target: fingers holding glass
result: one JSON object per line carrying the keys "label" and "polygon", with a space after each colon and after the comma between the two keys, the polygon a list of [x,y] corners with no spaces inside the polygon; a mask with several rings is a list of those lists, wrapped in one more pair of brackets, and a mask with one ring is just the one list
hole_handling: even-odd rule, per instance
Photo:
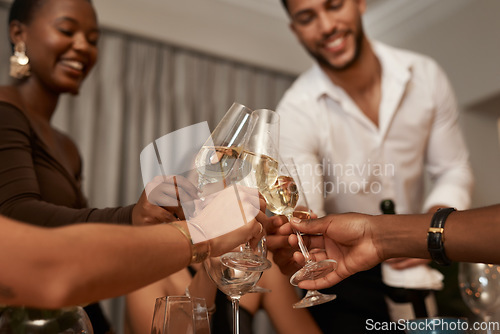
{"label": "fingers holding glass", "polygon": [[[269,210],[276,214],[283,214],[288,217],[289,222],[294,216],[294,212],[303,219],[311,219],[311,213],[302,186],[297,168],[292,158],[283,159],[279,156],[279,174],[274,185],[268,188],[263,194],[267,201]],[[300,232],[294,230],[300,250],[305,260],[305,265],[291,276],[290,283],[295,286],[305,280],[312,280],[324,277],[336,269],[336,261],[329,259],[324,259],[316,262],[304,243],[303,238]],[[322,294],[317,291],[311,291],[300,301],[292,306],[295,308],[308,307],[330,301],[337,297],[334,295],[326,295]],[[301,207],[296,211],[296,209],[299,199],[306,207]]]}

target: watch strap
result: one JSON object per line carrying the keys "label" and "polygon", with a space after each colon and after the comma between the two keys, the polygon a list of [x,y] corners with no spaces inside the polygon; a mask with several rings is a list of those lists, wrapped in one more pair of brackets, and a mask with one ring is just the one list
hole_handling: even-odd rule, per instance
{"label": "watch strap", "polygon": [[457,210],[454,208],[440,208],[435,213],[432,218],[431,223],[427,236],[427,240],[428,250],[433,261],[441,265],[447,266],[451,264],[451,262],[448,258],[445,253],[444,244],[444,235],[443,237],[445,223],[447,218],[452,212]]}

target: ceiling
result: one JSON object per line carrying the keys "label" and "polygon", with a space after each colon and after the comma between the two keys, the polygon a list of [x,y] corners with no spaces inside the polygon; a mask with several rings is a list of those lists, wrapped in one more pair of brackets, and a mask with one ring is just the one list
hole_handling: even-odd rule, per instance
{"label": "ceiling", "polygon": [[[220,57],[296,75],[311,66],[311,59],[295,39],[288,26],[288,18],[279,0],[93,0],[102,26],[154,39]],[[449,75],[458,93],[459,103],[473,103],[500,91],[499,71],[500,45],[497,34],[500,29],[500,0],[367,0],[367,11],[363,18],[366,32],[369,37],[394,45],[426,54],[436,59]],[[11,0],[0,0],[7,3]]]}

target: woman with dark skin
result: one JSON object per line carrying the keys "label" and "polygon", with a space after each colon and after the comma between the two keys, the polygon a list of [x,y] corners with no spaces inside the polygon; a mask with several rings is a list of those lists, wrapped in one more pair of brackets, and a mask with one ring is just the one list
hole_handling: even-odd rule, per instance
{"label": "woman with dark skin", "polygon": [[0,128],[0,213],[27,222],[39,225],[54,226],[83,221],[96,221],[143,224],[160,222],[173,219],[169,212],[150,204],[143,193],[136,206],[100,210],[86,208],[86,201],[81,190],[81,159],[76,145],[70,138],[53,127],[51,123],[60,95],[65,93],[78,94],[81,84],[95,64],[98,52],[97,47],[99,35],[96,14],[90,2],[86,0],[16,0],[12,5],[9,18],[10,38],[14,48],[23,47],[28,58],[29,74],[13,80],[11,85],[0,87],[0,114],[2,121]]}
{"label": "woman with dark skin", "polygon": [[[28,223],[44,226],[56,226],[89,221],[143,225],[172,220],[172,214],[148,202],[144,193],[136,204],[125,207],[100,209],[88,208],[81,188],[82,166],[80,155],[75,144],[70,138],[53,127],[51,123],[60,95],[65,93],[78,94],[81,84],[97,61],[99,32],[96,14],[91,2],[86,0],[14,0],[9,15],[9,36],[14,52],[11,58],[11,74],[14,78],[10,85],[0,87],[0,154],[0,214]],[[108,328],[97,304],[93,304],[87,310],[93,322],[95,333],[106,333]],[[103,328],[95,321],[96,317],[102,320]]]}

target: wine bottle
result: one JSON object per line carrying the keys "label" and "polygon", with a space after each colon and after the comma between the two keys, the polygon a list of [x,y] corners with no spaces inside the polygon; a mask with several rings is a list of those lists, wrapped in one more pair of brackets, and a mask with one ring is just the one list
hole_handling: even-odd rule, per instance
{"label": "wine bottle", "polygon": [[380,202],[380,208],[383,214],[395,214],[395,206],[394,202],[390,199],[386,199]]}
{"label": "wine bottle", "polygon": [[[386,294],[394,303],[392,309],[397,313],[396,308],[406,309],[406,306],[401,304],[411,304],[413,311],[414,317],[425,318],[429,316],[425,302],[426,297],[431,293],[430,290],[422,289],[412,289],[386,286]],[[389,199],[381,200],[380,207],[383,214],[395,214],[395,205],[393,200]],[[383,269],[383,276],[387,271]],[[387,264],[383,264],[383,266],[390,266]]]}

